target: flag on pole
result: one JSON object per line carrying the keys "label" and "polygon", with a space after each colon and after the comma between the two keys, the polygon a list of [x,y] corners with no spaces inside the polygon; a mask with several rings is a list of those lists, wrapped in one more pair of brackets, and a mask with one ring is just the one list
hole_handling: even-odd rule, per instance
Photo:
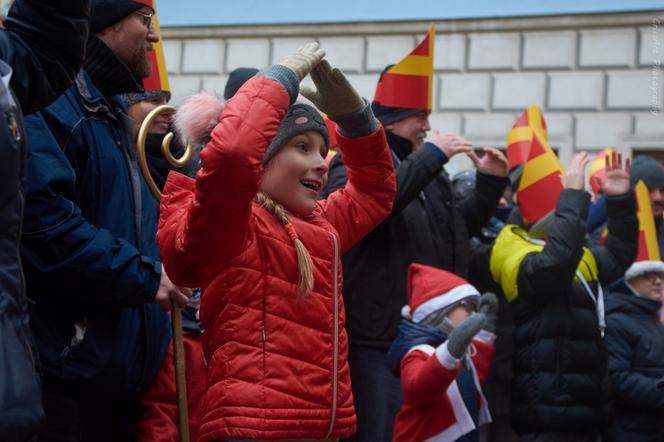
{"label": "flag on pole", "polygon": [[510,157],[510,146],[512,146],[512,152],[510,160],[510,166],[524,164],[523,172],[519,184],[517,197],[519,208],[526,224],[533,224],[555,209],[559,194],[563,189],[562,176],[566,175],[563,168],[554,152],[548,144],[546,130],[546,125],[540,110],[536,106],[532,106],[521,115],[508,136],[508,157]]}
{"label": "flag on pole", "polygon": [[635,193],[637,201],[637,216],[639,224],[638,250],[636,261],[657,261],[661,260],[656,229],[648,189],[643,181],[641,179],[635,187]]}
{"label": "flag on pole", "polygon": [[160,30],[156,10],[152,20],[152,26],[159,37],[159,41],[157,43],[153,43],[152,50],[148,52],[147,56],[151,66],[151,75],[143,80],[143,84],[145,91],[161,91],[170,92],[170,87],[166,65]]}
{"label": "flag on pole", "polygon": [[435,30],[433,23],[428,33],[419,45],[409,54],[399,62],[385,71],[378,83],[373,100],[382,106],[413,109],[432,109],[432,101],[433,70],[434,52]]}
{"label": "flag on pole", "polygon": [[613,150],[609,148],[605,148],[595,156],[594,160],[590,163],[589,174],[589,179],[591,190],[593,194],[594,199],[599,198],[600,192],[599,185],[597,182],[597,178],[604,179],[606,174],[606,160],[605,158],[613,153]]}

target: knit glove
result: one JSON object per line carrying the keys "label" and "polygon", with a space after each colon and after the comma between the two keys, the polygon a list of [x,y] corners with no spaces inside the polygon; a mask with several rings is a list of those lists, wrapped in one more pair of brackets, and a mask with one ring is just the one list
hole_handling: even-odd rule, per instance
{"label": "knit glove", "polygon": [[486,319],[483,328],[485,330],[495,334],[496,323],[498,315],[499,305],[497,296],[494,293],[488,292],[481,296],[480,301],[479,308],[479,312],[485,315]]}
{"label": "knit glove", "polygon": [[334,121],[334,117],[354,113],[361,110],[364,106],[364,102],[361,97],[349,82],[343,73],[337,68],[333,69],[326,60],[322,60],[311,72],[311,77],[317,89],[318,90],[314,90],[305,86],[301,87],[300,93],[314,103],[316,107],[325,113]]}
{"label": "knit glove", "polygon": [[471,316],[456,326],[450,334],[446,343],[449,354],[456,359],[461,359],[465,354],[470,343],[473,338],[484,326],[486,319],[485,313],[476,313]]}
{"label": "knit glove", "polygon": [[321,48],[317,42],[311,42],[304,45],[293,54],[287,56],[280,60],[277,64],[287,67],[297,75],[300,81],[322,60],[325,55],[325,51]]}

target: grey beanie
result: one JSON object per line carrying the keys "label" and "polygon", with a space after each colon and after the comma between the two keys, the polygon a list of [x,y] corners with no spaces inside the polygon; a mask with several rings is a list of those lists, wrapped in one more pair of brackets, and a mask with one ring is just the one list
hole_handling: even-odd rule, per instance
{"label": "grey beanie", "polygon": [[316,131],[321,134],[324,139],[326,147],[329,147],[329,134],[322,115],[313,107],[302,103],[295,103],[289,109],[286,115],[282,121],[277,133],[270,144],[265,155],[263,162],[265,164],[291,139],[297,135],[311,130]]}
{"label": "grey beanie", "polygon": [[141,101],[149,100],[153,98],[162,97],[166,98],[167,103],[171,99],[171,95],[170,91],[160,90],[158,91],[146,91],[138,93],[130,93],[121,95],[121,97],[127,107],[131,106]]}
{"label": "grey beanie", "polygon": [[664,169],[662,169],[662,165],[655,159],[651,157],[643,155],[641,155],[634,158],[631,164],[631,168],[630,179],[632,186],[636,185],[642,179],[648,188],[657,187],[664,187]]}

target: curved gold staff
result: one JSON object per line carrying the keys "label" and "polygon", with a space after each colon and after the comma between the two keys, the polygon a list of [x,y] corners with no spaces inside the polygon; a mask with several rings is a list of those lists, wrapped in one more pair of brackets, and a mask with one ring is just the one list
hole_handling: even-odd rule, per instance
{"label": "curved gold staff", "polygon": [[[190,442],[189,432],[188,413],[182,331],[181,309],[171,300],[172,314],[171,312],[172,324],[173,346],[176,382],[176,391],[178,408],[179,442]],[[158,115],[165,112],[175,112],[175,107],[168,105],[161,105],[152,110],[146,117],[141,125],[138,136],[137,145],[139,164],[143,175],[150,189],[158,201],[161,199],[162,194],[151,175],[148,167],[146,153],[146,140],[149,129]],[[190,161],[194,150],[192,146],[187,145],[185,152],[181,158],[177,159],[170,153],[170,147],[174,134],[170,131],[162,140],[162,153],[169,163],[179,169]]]}

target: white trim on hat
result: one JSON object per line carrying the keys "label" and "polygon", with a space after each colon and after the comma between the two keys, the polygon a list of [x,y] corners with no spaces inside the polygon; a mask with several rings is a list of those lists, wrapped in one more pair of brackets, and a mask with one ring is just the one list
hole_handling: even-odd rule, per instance
{"label": "white trim on hat", "polygon": [[476,288],[469,284],[462,284],[445,293],[436,296],[423,303],[411,312],[413,322],[419,322],[431,313],[451,305],[466,298],[470,298],[478,306],[480,295]]}
{"label": "white trim on hat", "polygon": [[627,281],[644,274],[648,272],[656,272],[664,274],[664,262],[658,261],[650,260],[648,261],[641,261],[633,263],[630,267],[625,274],[625,280]]}

